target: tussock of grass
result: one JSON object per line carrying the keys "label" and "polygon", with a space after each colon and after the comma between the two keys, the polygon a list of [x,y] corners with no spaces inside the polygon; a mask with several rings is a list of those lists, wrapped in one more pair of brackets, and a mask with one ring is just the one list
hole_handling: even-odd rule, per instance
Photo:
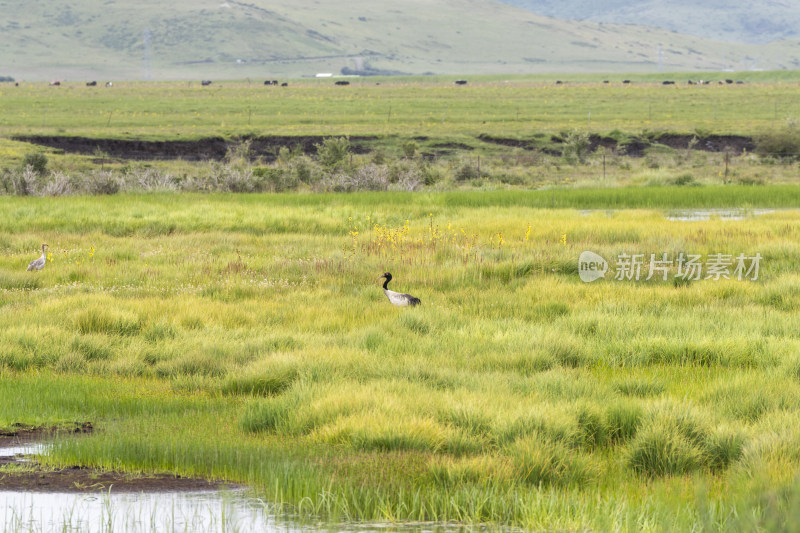
{"label": "tussock of grass", "polygon": [[279,394],[292,385],[298,376],[297,364],[291,361],[281,360],[275,361],[268,360],[261,361],[227,377],[220,387],[223,394],[241,394],[267,396]]}
{"label": "tussock of grass", "polygon": [[88,334],[99,333],[109,335],[129,336],[137,334],[141,328],[141,324],[138,318],[132,314],[106,309],[93,308],[79,312],[75,318],[75,326],[78,331],[83,334]]}
{"label": "tussock of grass", "polygon": [[562,444],[551,442],[534,434],[526,438],[515,442],[509,447],[508,452],[514,462],[516,475],[525,483],[535,486],[566,486],[589,483],[596,479],[599,473],[596,466],[586,457],[567,448]]}

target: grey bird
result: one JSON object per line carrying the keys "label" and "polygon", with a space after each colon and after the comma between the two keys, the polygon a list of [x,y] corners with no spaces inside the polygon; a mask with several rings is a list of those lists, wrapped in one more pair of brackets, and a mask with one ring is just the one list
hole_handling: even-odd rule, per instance
{"label": "grey bird", "polygon": [[421,304],[421,300],[409,294],[395,292],[388,289],[388,284],[392,279],[391,273],[386,272],[377,279],[385,278],[383,285],[383,289],[385,294],[391,303],[396,306],[415,306]]}
{"label": "grey bird", "polygon": [[48,246],[45,242],[42,245],[42,253],[41,257],[30,262],[28,266],[27,271],[37,270],[41,270],[45,266],[46,258],[45,248]]}

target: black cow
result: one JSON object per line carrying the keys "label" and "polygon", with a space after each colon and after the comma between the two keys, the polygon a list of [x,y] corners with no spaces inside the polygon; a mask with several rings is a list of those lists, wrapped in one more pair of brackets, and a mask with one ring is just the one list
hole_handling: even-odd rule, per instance
{"label": "black cow", "polygon": [[662,85],[675,85],[675,82],[673,81],[667,80],[662,82]]}
{"label": "black cow", "polygon": [[91,87],[97,86],[97,82],[96,81],[86,82],[86,86]]}
{"label": "black cow", "polygon": [[59,81],[51,81],[49,85],[52,86],[60,86],[61,84],[61,82]]}
{"label": "black cow", "polygon": [[629,80],[623,80],[623,82],[621,83],[625,84],[629,84],[632,82]]}
{"label": "black cow", "polygon": [[335,85],[344,86],[348,85],[351,83],[348,81],[340,80],[335,82]]}
{"label": "black cow", "polygon": [[212,84],[212,81],[210,80],[202,80],[201,83],[202,86],[208,86]]}
{"label": "black cow", "polygon": [[467,84],[467,80],[456,80],[454,83],[457,85],[465,85]]}
{"label": "black cow", "polygon": [[281,82],[281,87],[287,87],[288,85],[288,83],[287,82],[283,82],[282,84]]}

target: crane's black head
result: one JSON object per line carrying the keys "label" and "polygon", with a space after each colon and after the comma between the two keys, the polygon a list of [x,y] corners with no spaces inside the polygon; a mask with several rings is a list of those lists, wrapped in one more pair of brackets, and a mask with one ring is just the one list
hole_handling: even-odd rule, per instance
{"label": "crane's black head", "polygon": [[387,286],[392,277],[391,273],[387,272],[383,273],[378,279],[385,278],[385,281],[383,285],[384,289],[388,288]]}

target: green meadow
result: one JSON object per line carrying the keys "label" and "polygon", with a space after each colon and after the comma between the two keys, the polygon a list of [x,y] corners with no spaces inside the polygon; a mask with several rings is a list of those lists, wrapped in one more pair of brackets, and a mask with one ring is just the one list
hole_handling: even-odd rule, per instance
{"label": "green meadow", "polygon": [[[800,464],[800,221],[797,155],[800,151],[795,72],[728,74],[744,84],[717,83],[720,74],[637,75],[629,83],[597,76],[472,76],[465,87],[446,77],[352,79],[346,88],[327,80],[290,80],[287,87],[266,87],[253,80],[194,83],[120,83],[108,88],[75,83],[0,85],[0,429],[22,426],[64,428],[44,462],[50,465],[81,465],[145,475],[156,471],[244,484],[280,512],[330,524],[446,522],[535,530],[616,531],[774,531],[797,524]],[[101,152],[76,154],[12,139],[36,135],[159,141],[223,138],[232,144],[222,160],[130,160]],[[271,153],[254,153],[257,139],[272,136],[313,136],[315,151],[287,144]],[[604,279],[582,282],[578,258],[588,250],[611,263]],[[390,271],[390,288],[422,299],[417,308],[393,308],[376,277]],[[717,136],[758,147],[703,151],[699,145]],[[44,241],[50,246],[43,271],[25,271]],[[589,134],[617,142],[616,147],[588,151]],[[66,433],[75,423],[92,422],[94,432],[77,437]],[[684,136],[687,148],[659,144],[664,133]],[[687,277],[684,257],[701,261],[702,273]],[[620,267],[634,255],[642,260],[638,275]],[[649,143],[638,155],[625,152],[642,139]],[[687,85],[687,78],[715,80],[712,85]]]}
{"label": "green meadow", "polygon": [[[91,420],[96,431],[80,438],[62,434],[46,461],[136,472],[162,472],[224,479],[246,485],[285,512],[327,521],[449,521],[540,530],[693,531],[782,530],[795,522],[800,468],[800,276],[800,216],[795,185],[646,187],[484,192],[312,194],[130,194],[96,197],[0,197],[0,425],[63,426]],[[679,254],[761,257],[758,275],[692,279],[678,277]],[[650,280],[614,279],[614,265],[622,254],[666,255],[674,263]],[[579,277],[578,256],[589,249],[613,264],[607,278],[584,284]],[[390,306],[376,277],[387,270],[395,276],[389,287],[421,298],[417,309]],[[42,242],[49,243],[47,266],[40,272],[24,271]]]}
{"label": "green meadow", "polygon": [[[197,82],[120,82],[111,87],[86,87],[83,83],[67,82],[57,88],[41,83],[0,84],[0,135],[67,135],[147,139],[197,138],[205,136],[270,135],[378,135],[471,138],[481,134],[524,137],[539,133],[556,133],[577,128],[606,133],[616,130],[628,133],[663,129],[685,133],[704,132],[753,135],[769,129],[800,112],[796,98],[797,76],[795,72],[691,73],[626,76],[633,82],[625,85],[621,74],[612,77],[567,75],[557,79],[553,76],[469,76],[467,86],[455,86],[453,77],[379,78],[351,78],[349,87],[335,86],[332,79],[288,79],[288,87],[262,86],[262,80],[218,81],[205,88]],[[689,80],[713,80],[710,85],[687,85]],[[718,83],[730,77],[744,84]],[[663,87],[661,80],[673,80],[677,84]]]}

